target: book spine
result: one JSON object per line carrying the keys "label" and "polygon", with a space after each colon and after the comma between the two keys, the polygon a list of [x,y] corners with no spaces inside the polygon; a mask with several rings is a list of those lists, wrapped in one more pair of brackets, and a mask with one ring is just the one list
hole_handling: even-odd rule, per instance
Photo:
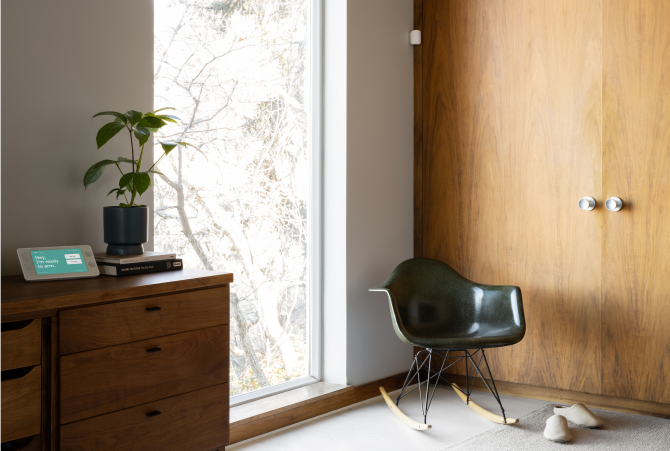
{"label": "book spine", "polygon": [[147,257],[127,258],[123,258],[118,261],[119,264],[130,264],[143,263],[147,263],[158,260],[171,260],[176,259],[176,254],[171,254],[169,255],[164,255],[146,258]]}
{"label": "book spine", "polygon": [[118,277],[130,275],[151,273],[168,271],[179,270],[183,269],[183,265],[181,260],[174,260],[170,261],[149,262],[123,265],[98,264],[98,266],[101,274],[109,275]]}
{"label": "book spine", "polygon": [[143,263],[148,262],[169,260],[173,260],[177,258],[177,254],[167,254],[163,255],[159,255],[147,257],[122,258],[118,259],[114,259],[96,256],[96,262],[100,264],[101,263],[114,264],[121,264],[123,265],[128,264]]}

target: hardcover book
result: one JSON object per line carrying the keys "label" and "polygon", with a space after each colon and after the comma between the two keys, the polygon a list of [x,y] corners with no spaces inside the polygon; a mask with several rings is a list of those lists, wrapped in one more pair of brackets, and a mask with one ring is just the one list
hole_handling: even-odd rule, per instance
{"label": "hardcover book", "polygon": [[179,270],[183,269],[183,264],[181,259],[172,259],[170,260],[155,261],[125,264],[118,264],[98,262],[98,266],[100,274],[119,277],[121,276],[159,272],[168,271]]}
{"label": "hardcover book", "polygon": [[145,262],[171,260],[176,259],[176,254],[172,253],[165,253],[148,251],[140,255],[131,255],[123,256],[111,255],[103,253],[94,253],[96,262],[101,263],[124,264]]}

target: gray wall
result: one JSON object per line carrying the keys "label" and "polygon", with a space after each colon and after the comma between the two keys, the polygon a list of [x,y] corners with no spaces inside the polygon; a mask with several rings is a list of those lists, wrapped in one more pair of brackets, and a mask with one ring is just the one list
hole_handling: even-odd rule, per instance
{"label": "gray wall", "polygon": [[[91,119],[92,114],[105,110],[152,110],[153,104],[153,0],[4,0],[2,4],[2,86],[1,253],[2,275],[21,274],[15,249],[25,247],[89,244],[96,250],[106,249],[102,239],[102,206],[115,204],[114,197],[106,198],[106,194],[118,181],[111,169],[85,191],[81,181],[86,169],[101,159],[129,156],[129,139],[119,134],[100,150],[96,150],[95,137],[98,128],[109,120],[104,118]],[[153,191],[149,190],[141,198],[142,203],[153,206]],[[153,149],[147,144],[149,152],[144,161],[153,160]],[[146,248],[153,249],[151,241]]]}
{"label": "gray wall", "polygon": [[368,289],[383,282],[398,263],[413,256],[413,48],[408,44],[413,22],[413,0],[326,0],[325,65],[325,140],[324,313],[324,375],[328,381],[357,385],[407,371],[411,362],[412,349],[397,338],[392,328],[387,298],[379,293],[369,293]]}

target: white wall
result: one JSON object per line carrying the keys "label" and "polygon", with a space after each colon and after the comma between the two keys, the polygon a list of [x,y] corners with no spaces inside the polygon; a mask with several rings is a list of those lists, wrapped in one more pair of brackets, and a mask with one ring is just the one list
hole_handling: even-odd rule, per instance
{"label": "white wall", "polygon": [[325,37],[325,150],[324,305],[325,333],[324,338],[325,380],[356,385],[408,371],[413,350],[397,338],[392,328],[387,298],[379,293],[369,293],[368,289],[383,282],[397,264],[413,255],[413,50],[408,41],[413,22],[413,0],[326,0]]}
{"label": "white wall", "polygon": [[[96,250],[104,250],[102,226],[102,206],[115,204],[114,197],[106,198],[106,193],[119,182],[110,168],[100,180],[85,191],[82,182],[86,169],[101,159],[128,156],[129,138],[118,135],[100,150],[96,150],[95,136],[99,127],[110,120],[103,118],[90,119],[93,114],[106,110],[126,111],[130,109],[149,111],[153,106],[153,0],[4,0],[2,4],[2,137],[1,202],[2,224],[1,249],[2,275],[21,274],[16,248],[25,247],[89,244]],[[153,208],[153,191],[149,190],[141,198],[141,202]],[[153,161],[153,151],[149,142],[145,161]],[[151,241],[145,248],[153,249]]]}

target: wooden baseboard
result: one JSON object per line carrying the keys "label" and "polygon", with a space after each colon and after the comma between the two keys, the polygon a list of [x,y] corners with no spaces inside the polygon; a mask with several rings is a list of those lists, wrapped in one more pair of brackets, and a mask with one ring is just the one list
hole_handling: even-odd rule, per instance
{"label": "wooden baseboard", "polygon": [[[499,393],[504,395],[541,400],[565,404],[574,404],[580,402],[590,407],[652,416],[670,419],[670,404],[666,404],[593,394],[543,387],[500,381],[496,381],[496,387]],[[461,387],[465,387],[465,376],[448,374],[447,378]],[[474,386],[474,390],[489,392],[481,380],[477,379]]]}
{"label": "wooden baseboard", "polygon": [[279,409],[230,423],[230,445],[306,420],[380,395],[379,387],[384,386],[388,392],[401,389],[407,373],[403,373],[358,386],[349,386],[344,389],[306,400],[286,408]]}

